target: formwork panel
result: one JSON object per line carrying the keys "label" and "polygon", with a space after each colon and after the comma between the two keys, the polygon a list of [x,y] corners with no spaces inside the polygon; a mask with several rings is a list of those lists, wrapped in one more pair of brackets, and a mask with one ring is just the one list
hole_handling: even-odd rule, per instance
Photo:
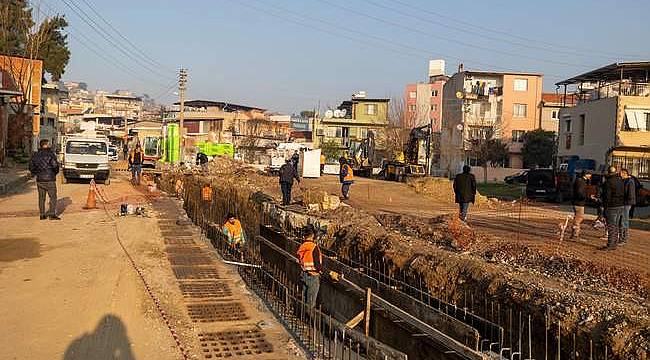
{"label": "formwork panel", "polygon": [[241,321],[249,319],[249,317],[246,313],[241,303],[237,302],[225,302],[221,303],[212,303],[190,304],[187,305],[190,319],[194,322],[216,322],[237,321]]}
{"label": "formwork panel", "polygon": [[264,354],[273,353],[273,346],[267,341],[262,333],[256,329],[249,330],[236,330],[220,332],[200,333],[199,338],[203,355],[205,359],[213,359],[230,358],[234,359],[247,358],[252,358]]}
{"label": "formwork panel", "polygon": [[171,265],[177,266],[202,265],[214,265],[214,259],[210,256],[206,254],[168,254],[168,258]]}
{"label": "formwork panel", "polygon": [[218,281],[213,281],[191,282],[182,281],[179,285],[182,295],[187,298],[220,298],[229,297],[233,295],[229,286],[226,282]]}
{"label": "formwork panel", "polygon": [[176,278],[180,280],[205,279],[215,279],[219,277],[219,274],[215,267],[201,266],[177,266],[173,267],[173,271]]}

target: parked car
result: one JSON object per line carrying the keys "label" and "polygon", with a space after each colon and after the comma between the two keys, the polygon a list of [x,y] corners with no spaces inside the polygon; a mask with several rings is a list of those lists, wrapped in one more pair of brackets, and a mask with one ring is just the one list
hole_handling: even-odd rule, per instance
{"label": "parked car", "polygon": [[108,157],[108,142],[106,138],[84,137],[68,137],[65,142],[63,170],[64,182],[74,179],[93,179],[101,181],[105,184],[109,184],[110,169]]}
{"label": "parked car", "polygon": [[108,150],[109,161],[117,161],[119,160],[118,151],[117,147],[113,145],[109,145]]}
{"label": "parked car", "polygon": [[540,199],[551,200],[561,202],[570,196],[570,187],[567,189],[560,189],[558,186],[558,177],[556,171],[553,169],[545,168],[543,169],[532,169],[528,172],[526,188],[526,196],[530,199]]}
{"label": "parked car", "polygon": [[529,170],[525,170],[515,174],[507,176],[504,179],[505,183],[510,184],[526,184],[527,182],[528,174]]}

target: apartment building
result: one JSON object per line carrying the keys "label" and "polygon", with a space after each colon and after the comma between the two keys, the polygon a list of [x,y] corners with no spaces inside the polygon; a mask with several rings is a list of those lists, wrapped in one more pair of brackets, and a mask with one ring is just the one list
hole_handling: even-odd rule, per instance
{"label": "apartment building", "polygon": [[364,140],[368,139],[370,133],[372,133],[376,148],[380,149],[384,148],[386,136],[386,129],[388,125],[388,119],[389,99],[377,98],[367,98],[365,92],[360,92],[352,96],[351,100],[343,101],[335,111],[329,110],[325,113],[325,117],[316,120],[314,135],[314,142],[316,147],[323,142],[334,142],[342,149],[348,149],[355,151]]}
{"label": "apartment building", "polygon": [[524,166],[521,154],[524,134],[539,127],[542,90],[542,74],[526,73],[464,70],[461,65],[458,72],[447,81],[443,89],[443,103],[445,104],[442,123],[440,168],[454,174],[465,164],[476,165],[476,160],[471,155],[472,140],[483,139],[490,135],[500,139],[508,145],[509,152],[506,166],[512,168],[520,168]]}
{"label": "apartment building", "polygon": [[67,95],[67,91],[61,90],[59,87],[58,83],[48,83],[42,85],[42,100],[39,135],[39,139],[48,139],[53,147],[58,147],[59,124],[61,112],[61,102]]}
{"label": "apartment building", "polygon": [[428,81],[423,83],[407,84],[405,90],[404,109],[406,125],[411,128],[431,125],[433,132],[440,132],[443,110],[443,87],[448,78],[445,74],[445,64],[444,60],[431,60],[429,63],[429,72]]}
{"label": "apartment building", "polygon": [[596,170],[602,170],[608,165],[612,164],[630,170],[634,176],[650,181],[650,61],[643,62],[621,62],[608,65],[557,83],[556,85],[564,87],[564,97],[567,104],[575,100],[575,106],[562,108],[559,113],[559,129],[558,162],[565,162],[571,159],[590,159],[595,162]]}
{"label": "apartment building", "polygon": [[564,107],[574,106],[575,104],[573,97],[567,98],[567,101],[564,101],[564,95],[556,93],[542,93],[542,99],[540,105],[540,115],[538,128],[558,134],[559,130],[559,112]]}
{"label": "apartment building", "polygon": [[128,91],[120,90],[108,94],[106,91],[97,91],[95,94],[94,112],[98,114],[103,114],[115,117],[121,117],[128,120],[139,120],[143,107],[143,102],[142,98]]}

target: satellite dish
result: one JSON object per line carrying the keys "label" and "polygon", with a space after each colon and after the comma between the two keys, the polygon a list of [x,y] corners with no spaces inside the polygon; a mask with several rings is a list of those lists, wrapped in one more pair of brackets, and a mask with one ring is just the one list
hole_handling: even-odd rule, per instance
{"label": "satellite dish", "polygon": [[461,91],[457,91],[455,95],[456,95],[456,98],[461,99],[463,98],[463,93]]}
{"label": "satellite dish", "polygon": [[334,115],[333,111],[331,110],[327,110],[325,113],[325,118],[329,118],[328,119],[333,117]]}
{"label": "satellite dish", "polygon": [[340,110],[341,114],[341,117],[345,117],[347,114],[347,109],[342,109]]}
{"label": "satellite dish", "polygon": [[341,111],[337,109],[338,110],[334,110],[333,115],[335,118],[339,118],[342,117],[341,112]]}
{"label": "satellite dish", "polygon": [[455,127],[460,131],[464,130],[463,129],[463,125],[461,124],[459,124]]}

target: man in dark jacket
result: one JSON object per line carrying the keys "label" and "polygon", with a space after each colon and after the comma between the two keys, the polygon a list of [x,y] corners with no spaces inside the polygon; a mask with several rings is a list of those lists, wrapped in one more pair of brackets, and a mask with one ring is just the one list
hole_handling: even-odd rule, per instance
{"label": "man in dark jacket", "polygon": [[584,212],[587,199],[586,186],[592,176],[591,172],[583,171],[579,177],[574,181],[572,195],[573,193],[573,199],[572,201],[574,213],[574,218],[571,238],[575,240],[580,240],[581,225],[584,219]]}
{"label": "man in dark jacket", "polygon": [[284,164],[280,167],[279,172],[279,181],[281,189],[283,196],[282,205],[289,205],[291,201],[291,194],[294,178],[300,183],[300,179],[296,170],[292,164],[292,160],[287,159]]}
{"label": "man in dark jacket", "polygon": [[209,160],[206,154],[202,152],[198,152],[196,158],[196,165],[200,165],[202,171],[204,175],[207,174]]}
{"label": "man in dark jacket", "polygon": [[140,184],[140,179],[142,171],[142,165],[144,161],[144,155],[141,148],[139,142],[134,149],[130,152],[128,161],[132,174],[132,182],[135,186]]}
{"label": "man in dark jacket", "polygon": [[605,250],[611,250],[616,249],[617,245],[625,245],[624,239],[621,237],[622,229],[622,224],[624,208],[624,198],[625,194],[624,183],[614,166],[610,166],[604,184],[603,182],[602,197],[603,204],[605,211],[605,217],[607,225],[608,237],[608,242]]}
{"label": "man in dark jacket", "polygon": [[620,245],[626,244],[629,238],[629,221],[631,217],[632,208],[636,203],[636,196],[637,190],[636,183],[629,173],[628,169],[621,169],[621,177],[624,183],[624,208],[622,218],[622,226],[621,241]]}
{"label": "man in dark jacket", "polygon": [[[52,220],[61,220],[56,214],[57,195],[56,178],[59,171],[59,164],[55,155],[50,148],[49,141],[44,139],[39,142],[40,149],[32,158],[29,165],[29,169],[32,175],[36,177],[37,187],[38,191],[40,219],[43,220],[48,218]],[[46,193],[49,198],[49,208],[47,212],[45,210],[45,205]]]}
{"label": "man in dark jacket", "polygon": [[465,165],[461,174],[457,174],[454,180],[453,185],[455,196],[455,202],[459,204],[459,219],[465,223],[470,203],[475,203],[476,185],[476,181],[474,176],[471,172],[471,166]]}

